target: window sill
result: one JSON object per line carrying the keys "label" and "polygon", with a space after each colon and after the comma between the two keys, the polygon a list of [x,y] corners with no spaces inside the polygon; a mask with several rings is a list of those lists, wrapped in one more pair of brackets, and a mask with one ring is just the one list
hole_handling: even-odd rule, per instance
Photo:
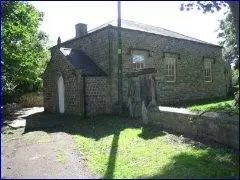
{"label": "window sill", "polygon": [[166,81],[164,82],[171,83],[175,83],[177,81]]}

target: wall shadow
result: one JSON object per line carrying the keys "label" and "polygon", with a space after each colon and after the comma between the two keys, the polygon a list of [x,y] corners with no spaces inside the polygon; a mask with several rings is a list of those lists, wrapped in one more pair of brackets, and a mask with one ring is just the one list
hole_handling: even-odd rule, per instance
{"label": "wall shadow", "polygon": [[94,138],[96,141],[107,136],[113,135],[113,137],[106,171],[103,177],[112,179],[114,175],[115,165],[117,156],[118,146],[119,137],[121,132],[122,131],[127,128],[142,128],[142,134],[139,135],[140,137],[145,139],[149,139],[164,135],[162,131],[158,129],[153,126],[142,126],[141,123],[126,117],[110,116],[101,116],[89,118],[84,119],[78,116],[56,114],[44,112],[40,112],[24,117],[26,120],[26,125],[24,133],[35,131],[43,131],[48,133],[63,132],[73,135],[80,135],[89,138]]}
{"label": "wall shadow", "polygon": [[26,125],[24,133],[27,133],[33,131],[43,131],[49,133],[59,132],[63,132],[74,135],[80,135],[85,137],[94,138],[95,140],[99,140],[101,138],[111,135],[119,133],[123,130],[127,128],[140,128],[141,124],[136,121],[129,119],[125,117],[109,116],[99,116],[92,118],[88,118],[84,119],[78,116],[68,115],[55,114],[43,112],[39,112],[41,113],[36,113],[29,116],[25,117],[26,121]]}
{"label": "wall shadow", "polygon": [[[135,120],[132,120],[126,117],[108,116],[101,116],[83,119],[78,116],[57,114],[42,112],[23,117],[26,119],[26,125],[24,133],[35,131],[43,131],[48,133],[63,132],[74,135],[79,135],[90,138],[94,138],[96,141],[107,136],[114,135],[109,156],[107,169],[103,178],[113,179],[118,149],[118,143],[121,131],[127,128],[142,128],[142,132],[138,136],[146,140],[156,138],[156,137],[165,135],[166,133],[161,130],[161,128],[153,125],[143,125]],[[212,150],[210,147],[206,155],[196,156],[189,154],[183,153],[172,158],[172,163],[164,167],[159,173],[149,177],[138,177],[143,178],[151,179],[180,177],[182,178],[201,177],[235,177],[239,175],[239,156],[235,157],[238,159],[230,162],[236,162],[236,164],[232,164],[217,158],[224,152]],[[222,168],[227,168],[231,168],[228,172],[232,171],[233,175],[224,174],[226,171]],[[187,144],[192,142],[187,139],[183,139]],[[206,174],[206,169],[209,169],[209,174]],[[214,172],[215,169],[219,169],[220,171]],[[198,144],[196,147],[200,148]]]}
{"label": "wall shadow", "polygon": [[200,155],[199,154],[181,153],[178,155],[173,157],[171,162],[167,165],[158,173],[151,176],[145,177],[139,177],[136,179],[149,179],[170,178],[181,178],[185,179],[198,178],[226,178],[239,179],[239,155],[234,155],[230,157],[222,158],[226,156],[225,152],[221,150],[216,150],[210,149],[204,153]]}
{"label": "wall shadow", "polygon": [[127,128],[140,128],[141,124],[135,120],[130,119],[125,117],[109,116],[100,116],[92,118],[88,118],[84,119],[78,116],[68,115],[55,114],[43,112],[39,112],[41,113],[36,113],[29,116],[25,117],[26,121],[26,125],[24,133],[35,131],[43,131],[48,133],[63,132],[74,135],[79,135],[90,138],[94,138],[96,141],[102,138],[107,136],[114,135],[109,156],[108,165],[105,173],[104,178],[108,178],[112,179],[114,173],[117,154],[119,137],[120,136],[120,132]]}
{"label": "wall shadow", "polygon": [[146,139],[144,140],[152,139],[157,137],[166,135],[167,134],[160,129],[160,128],[153,125],[142,125],[142,133],[138,135],[141,138]]}

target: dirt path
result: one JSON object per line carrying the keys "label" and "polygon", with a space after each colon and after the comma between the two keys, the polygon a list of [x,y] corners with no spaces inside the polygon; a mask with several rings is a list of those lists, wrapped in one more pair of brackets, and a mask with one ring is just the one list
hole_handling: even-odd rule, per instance
{"label": "dirt path", "polygon": [[2,150],[2,168],[1,170],[3,174],[1,178],[78,178],[82,179],[91,178],[100,178],[91,172],[87,166],[87,161],[84,155],[80,152],[74,151],[73,137],[66,133],[62,132],[48,133],[41,131],[34,131],[23,134],[25,128],[21,128],[16,130],[11,130],[7,128],[2,135],[3,139]]}

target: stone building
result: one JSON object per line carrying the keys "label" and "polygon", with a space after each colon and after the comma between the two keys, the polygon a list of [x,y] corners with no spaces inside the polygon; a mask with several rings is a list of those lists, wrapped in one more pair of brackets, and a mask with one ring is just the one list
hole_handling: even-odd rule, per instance
{"label": "stone building", "polygon": [[[130,78],[129,74],[133,73],[136,76],[140,76],[142,71],[154,75],[156,103],[160,105],[168,105],[179,104],[196,100],[220,97],[226,97],[231,87],[231,78],[230,67],[222,58],[222,47],[164,29],[130,21],[122,20],[122,48],[123,70],[123,99],[126,105],[128,104],[129,88]],[[112,21],[90,31],[87,31],[87,25],[80,23],[75,26],[76,32],[76,37],[67,41],[59,43],[51,48],[51,59],[44,73],[44,105],[45,111],[56,112],[79,115],[81,116],[113,113],[116,109],[116,105],[118,101],[118,61],[117,30],[117,22]]]}

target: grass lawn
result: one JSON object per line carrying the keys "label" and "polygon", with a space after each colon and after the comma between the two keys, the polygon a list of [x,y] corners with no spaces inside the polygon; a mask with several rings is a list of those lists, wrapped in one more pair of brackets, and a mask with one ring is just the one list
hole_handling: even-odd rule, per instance
{"label": "grass lawn", "polygon": [[230,98],[219,99],[207,100],[202,100],[193,104],[191,104],[185,107],[187,108],[194,111],[215,111],[230,112],[236,114],[240,113],[239,112],[238,109],[234,109],[232,108],[232,104],[234,100],[234,97],[230,97]]}
{"label": "grass lawn", "polygon": [[224,178],[229,177],[239,177],[239,155],[226,149],[195,143],[182,137],[167,133],[155,128],[147,126],[143,128],[137,123],[126,118],[114,117],[97,117],[93,119],[87,119],[81,120],[64,127],[69,133],[74,134],[75,140],[75,148],[84,152],[88,159],[90,168],[95,172],[99,173],[104,178],[176,178],[207,178],[220,177]]}

